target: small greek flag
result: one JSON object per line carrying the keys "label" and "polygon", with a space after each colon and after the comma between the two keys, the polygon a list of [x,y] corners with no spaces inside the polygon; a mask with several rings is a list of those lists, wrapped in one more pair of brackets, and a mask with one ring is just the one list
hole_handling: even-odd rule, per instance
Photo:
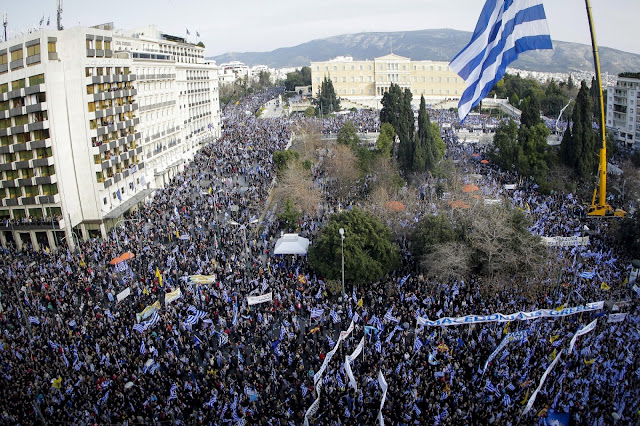
{"label": "small greek flag", "polygon": [[109,392],[111,391],[107,391],[103,397],[98,400],[98,405],[100,405],[106,402],[107,402],[109,396]]}
{"label": "small greek flag", "polygon": [[414,344],[414,351],[416,352],[418,351],[424,346],[419,337],[416,337]]}
{"label": "small greek flag", "polygon": [[33,316],[29,316],[29,322],[33,324],[40,324],[40,321],[38,317]]}
{"label": "small greek flag", "polygon": [[378,338],[375,344],[375,348],[377,352],[381,352],[381,342],[379,338]]}
{"label": "small greek flag", "polygon": [[331,318],[334,323],[338,323],[340,320],[340,318],[337,313],[333,310],[331,310],[330,315]]}
{"label": "small greek flag", "polygon": [[223,331],[224,332],[219,332],[219,346],[223,346],[224,344],[228,343],[229,339],[227,334]]}
{"label": "small greek flag", "polygon": [[511,404],[511,400],[508,394],[505,394],[502,401],[504,406],[506,407],[510,405]]}
{"label": "small greek flag", "polygon": [[214,393],[211,397],[209,401],[210,402],[205,403],[205,406],[207,406],[211,408],[216,403],[217,399],[217,393]]}
{"label": "small greek flag", "polygon": [[311,319],[323,317],[324,309],[320,308],[312,308],[311,315]]}
{"label": "small greek flag", "polygon": [[335,345],[335,342],[333,340],[330,336],[326,336],[330,346],[332,349]]}
{"label": "small greek flag", "polygon": [[72,320],[68,322],[68,325],[73,328],[74,328],[74,330],[77,325],[77,323],[75,319],[72,319]]}
{"label": "small greek flag", "polygon": [[386,313],[384,317],[384,319],[388,320],[389,321],[399,323],[399,319],[395,318],[392,314],[393,308],[392,306]]}
{"label": "small greek flag", "polygon": [[308,389],[304,383],[302,383],[301,386],[302,396],[305,397],[306,397],[307,393],[308,393]]}
{"label": "small greek flag", "polygon": [[583,272],[582,272],[578,275],[582,278],[587,279],[593,279],[595,276],[595,272],[591,271],[587,272],[587,271]]}
{"label": "small greek flag", "polygon": [[142,333],[146,330],[145,329],[144,325],[140,324],[136,324],[132,327],[133,329],[134,330],[140,332],[138,333]]}
{"label": "small greek flag", "polygon": [[174,383],[173,383],[170,389],[170,396],[167,400],[167,402],[171,401],[172,399],[176,399],[177,397],[177,385]]}
{"label": "small greek flag", "polygon": [[243,358],[239,349],[238,350],[238,357],[237,355],[238,361],[239,363],[243,364]]}
{"label": "small greek flag", "polygon": [[144,339],[141,343],[140,349],[139,350],[140,354],[146,354],[146,349],[144,341]]}

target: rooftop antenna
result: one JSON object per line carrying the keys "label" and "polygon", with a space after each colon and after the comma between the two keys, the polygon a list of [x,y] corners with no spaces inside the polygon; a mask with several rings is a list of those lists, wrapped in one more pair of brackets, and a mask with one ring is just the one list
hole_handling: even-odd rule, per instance
{"label": "rooftop antenna", "polygon": [[63,29],[62,22],[61,24],[62,14],[62,10],[63,3],[62,5],[62,0],[57,0],[57,27],[58,31],[62,31]]}
{"label": "rooftop antenna", "polygon": [[7,31],[8,19],[8,15],[6,11],[4,11],[3,13],[3,17],[4,35],[4,41],[7,41]]}

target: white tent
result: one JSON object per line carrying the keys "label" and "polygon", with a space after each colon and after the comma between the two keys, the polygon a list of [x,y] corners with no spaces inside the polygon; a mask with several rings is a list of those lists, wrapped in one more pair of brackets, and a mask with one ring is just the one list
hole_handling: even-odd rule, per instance
{"label": "white tent", "polygon": [[309,243],[309,239],[301,237],[297,234],[285,234],[276,241],[274,252],[275,255],[281,254],[306,255],[308,249]]}

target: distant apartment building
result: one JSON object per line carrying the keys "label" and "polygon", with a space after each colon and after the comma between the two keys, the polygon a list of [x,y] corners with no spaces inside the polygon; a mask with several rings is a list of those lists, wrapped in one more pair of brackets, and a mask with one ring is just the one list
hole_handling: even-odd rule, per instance
{"label": "distant apartment building", "polygon": [[232,61],[228,63],[224,63],[219,65],[219,77],[220,85],[230,85],[236,82],[236,80],[245,78],[250,79],[252,75],[250,67],[239,61]]}
{"label": "distant apartment building", "polygon": [[637,148],[640,144],[636,144],[640,139],[640,114],[638,111],[638,105],[640,102],[640,73],[624,73],[619,75],[617,82],[615,86],[610,86],[607,91],[607,108],[606,127],[613,130],[615,140],[629,146]]}
{"label": "distant apartment building", "polygon": [[78,27],[60,31],[44,29],[0,44],[0,242],[4,247],[11,243],[21,249],[26,243],[37,249],[67,245],[73,247],[78,240],[107,235],[107,231],[119,221],[123,214],[136,206],[180,171],[199,148],[220,134],[220,118],[217,85],[217,67],[204,64],[204,50],[179,38],[161,34],[152,27],[129,33],[114,31],[110,24],[92,28]]}
{"label": "distant apartment building", "polygon": [[403,89],[408,89],[412,92],[415,104],[423,94],[428,103],[460,98],[465,88],[464,81],[450,69],[448,62],[428,61],[413,61],[409,58],[393,54],[389,54],[372,60],[355,61],[350,57],[338,57],[329,61],[317,62],[311,62],[312,83],[315,95],[325,76],[330,78],[338,96],[342,98],[355,101],[372,100],[380,100],[389,89],[392,83],[399,85]]}

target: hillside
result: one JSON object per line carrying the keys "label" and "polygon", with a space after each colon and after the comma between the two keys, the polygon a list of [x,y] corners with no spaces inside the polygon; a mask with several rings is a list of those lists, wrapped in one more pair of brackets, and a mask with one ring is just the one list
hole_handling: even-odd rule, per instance
{"label": "hillside", "polygon": [[[417,60],[432,60],[449,61],[470,41],[471,33],[462,31],[447,29],[436,29],[401,32],[379,32],[348,34],[310,41],[296,46],[281,48],[268,52],[228,53],[208,58],[214,60],[219,64],[236,60],[251,66],[261,64],[276,68],[302,66],[308,65],[312,61],[320,61],[343,55],[352,56],[356,59],[369,59],[389,53],[393,49],[393,53]],[[554,41],[554,50],[528,52],[522,55],[511,67],[531,71],[552,72],[588,71],[593,69],[591,46],[577,43]],[[600,54],[602,71],[612,74],[628,71],[640,71],[640,55],[600,46]]]}

